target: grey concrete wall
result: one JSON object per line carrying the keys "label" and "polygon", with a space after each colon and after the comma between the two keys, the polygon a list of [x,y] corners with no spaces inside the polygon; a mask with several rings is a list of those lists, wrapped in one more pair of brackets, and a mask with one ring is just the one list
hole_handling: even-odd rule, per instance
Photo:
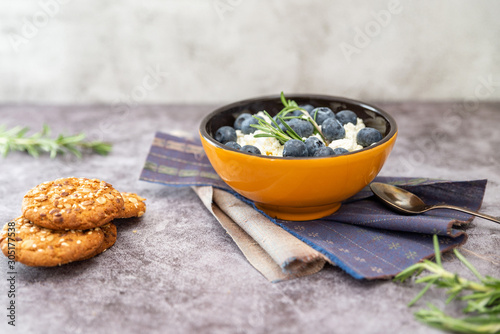
{"label": "grey concrete wall", "polygon": [[418,1],[376,0],[372,1],[270,0],[177,0],[121,0],[3,0],[0,4],[0,102],[65,103],[184,103],[223,102],[265,94],[275,94],[281,91],[323,93],[367,100],[388,100],[463,99],[500,100],[500,1],[430,0]]}

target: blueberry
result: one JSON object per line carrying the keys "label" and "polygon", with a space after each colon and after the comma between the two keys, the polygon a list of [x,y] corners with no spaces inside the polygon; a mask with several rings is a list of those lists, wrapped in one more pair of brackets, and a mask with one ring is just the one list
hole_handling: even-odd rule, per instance
{"label": "blueberry", "polygon": [[283,154],[284,157],[307,157],[308,155],[308,151],[305,143],[299,140],[293,139],[287,141],[284,145]]}
{"label": "blueberry", "polygon": [[261,155],[261,151],[256,147],[252,145],[243,145],[245,146],[241,147],[241,151],[244,152],[255,154]]}
{"label": "blueberry", "polygon": [[243,121],[247,119],[252,117],[252,115],[248,113],[241,113],[236,119],[234,123],[234,127],[236,130],[240,130],[242,129],[242,125]]}
{"label": "blueberry", "polygon": [[237,140],[237,136],[234,128],[233,128],[229,126],[221,126],[216,132],[215,136],[215,140],[216,140],[221,143],[224,144],[231,141],[235,141]]}
{"label": "blueberry", "polygon": [[336,115],[337,120],[343,125],[348,124],[346,123],[351,123],[355,125],[357,124],[357,116],[353,111],[349,110],[343,110],[339,112]]}
{"label": "blueberry", "polygon": [[327,107],[319,107],[312,110],[311,115],[318,125],[321,125],[326,119],[331,118],[335,119],[335,115],[331,109]]}
{"label": "blueberry", "polygon": [[382,138],[382,134],[377,130],[373,128],[367,127],[360,130],[357,135],[357,143],[362,146],[365,147],[369,146],[381,140]]}
{"label": "blueberry", "polygon": [[315,108],[312,105],[308,104],[302,104],[304,105],[299,105],[300,108],[305,109],[310,115],[311,113],[311,111]]}
{"label": "blueberry", "polygon": [[[285,132],[286,132],[286,129],[282,122],[279,120],[277,115],[273,117],[274,121],[278,124],[280,129]],[[274,123],[271,124],[273,125],[271,126],[276,127]]]}
{"label": "blueberry", "polygon": [[345,130],[344,128],[336,119],[332,118],[328,118],[323,122],[322,127],[322,131],[327,141],[331,141],[344,138],[345,136]]}
{"label": "blueberry", "polygon": [[241,144],[240,146],[237,142],[233,141],[230,141],[225,143],[226,146],[234,149],[239,150],[241,149]]}
{"label": "blueberry", "polygon": [[316,157],[320,157],[331,156],[335,155],[334,152],[335,151],[331,148],[326,146],[324,147],[322,147],[317,150],[314,155]]}
{"label": "blueberry", "polygon": [[339,155],[344,154],[350,152],[347,149],[340,147],[333,149],[333,151],[335,155]]}
{"label": "blueberry", "polygon": [[314,126],[308,121],[303,119],[295,118],[290,120],[286,123],[302,138],[306,137],[305,138],[309,137],[313,134],[314,130]]}
{"label": "blueberry", "polygon": [[319,139],[317,137],[311,136],[306,139],[305,142],[308,152],[308,156],[314,156],[314,154],[319,148],[324,147],[324,143]]}
{"label": "blueberry", "polygon": [[[249,126],[252,124],[258,124],[259,122],[255,117],[251,117],[246,119],[242,122],[241,130],[243,134],[249,134],[254,133],[257,129],[253,127]],[[259,116],[255,116],[258,118],[263,120],[263,118]]]}

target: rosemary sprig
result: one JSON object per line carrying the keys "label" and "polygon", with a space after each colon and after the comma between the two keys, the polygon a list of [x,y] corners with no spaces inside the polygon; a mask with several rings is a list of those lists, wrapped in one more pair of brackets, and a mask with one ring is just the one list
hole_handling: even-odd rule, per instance
{"label": "rosemary sprig", "polygon": [[[273,137],[280,141],[281,145],[282,144],[291,139],[295,139],[299,138],[301,141],[301,138],[296,134],[294,130],[290,128],[291,132],[285,132],[281,130],[277,122],[265,111],[262,111],[265,115],[271,119],[272,124],[270,124],[264,120],[254,115],[253,117],[258,120],[258,124],[252,124],[251,126],[263,132],[253,136],[257,138],[262,137]],[[284,119],[278,119],[285,124]]]}
{"label": "rosemary sprig", "polygon": [[[258,124],[252,124],[251,126],[265,133],[256,134],[255,137],[274,137],[282,144],[291,139],[303,140],[285,121],[295,118],[300,118],[309,121],[313,126],[315,130],[315,133],[319,134],[322,139],[327,145],[329,144],[323,135],[319,126],[306,110],[299,107],[295,101],[286,99],[283,92],[281,92],[281,101],[284,107],[277,115],[276,118],[282,123],[285,128],[285,131],[281,129],[276,121],[265,111],[263,111],[267,117],[271,119],[272,125],[254,115],[253,117],[260,121]],[[302,112],[302,116],[287,116],[292,112],[298,110]]]}
{"label": "rosemary sprig", "polygon": [[281,100],[284,106],[284,109],[280,111],[279,116],[281,116],[280,114],[286,115],[286,114],[294,111],[297,110],[301,111],[303,115],[302,118],[304,118],[310,122],[314,127],[315,129],[315,133],[319,134],[322,139],[325,143],[329,144],[325,138],[319,126],[316,122],[315,118],[311,117],[309,113],[304,109],[299,107],[297,103],[295,101],[291,100],[287,100],[283,92],[281,92]]}
{"label": "rosemary sprig", "polygon": [[447,289],[448,297],[446,304],[457,298],[468,303],[463,312],[472,315],[459,319],[448,316],[430,303],[428,310],[421,310],[415,313],[417,319],[429,325],[442,329],[465,333],[500,333],[500,279],[489,276],[483,277],[465,258],[458,250],[454,249],[454,253],[461,262],[477,277],[478,281],[468,280],[444,269],[441,262],[438,238],[433,235],[436,263],[426,260],[409,267],[396,276],[394,280],[402,282],[414,275],[419,275],[425,270],[431,272],[427,276],[417,279],[414,283],[428,283],[421,292],[410,302],[408,306],[412,305],[416,302],[433,286]]}
{"label": "rosemary sprig", "polygon": [[89,149],[101,155],[107,155],[110,151],[112,146],[108,143],[97,141],[88,142],[84,141],[85,135],[81,134],[66,136],[61,134],[54,139],[50,138],[50,128],[45,124],[41,131],[29,136],[26,135],[30,128],[17,126],[7,130],[6,126],[0,126],[0,152],[5,158],[10,151],[24,151],[34,157],[38,157],[41,152],[48,152],[51,158],[55,158],[57,154],[69,152],[80,158],[82,149]]}

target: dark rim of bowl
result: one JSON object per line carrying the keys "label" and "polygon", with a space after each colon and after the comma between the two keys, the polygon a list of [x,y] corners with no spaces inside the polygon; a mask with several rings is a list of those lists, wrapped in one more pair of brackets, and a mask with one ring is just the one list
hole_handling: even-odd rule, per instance
{"label": "dark rim of bowl", "polygon": [[340,157],[358,153],[366,151],[383,144],[389,141],[397,133],[397,125],[395,119],[385,111],[373,105],[360,101],[347,98],[326,95],[308,94],[293,94],[285,98],[293,100],[298,98],[299,99],[318,99],[331,100],[332,102],[347,103],[356,105],[374,112],[383,117],[390,124],[390,130],[388,134],[383,137],[383,139],[374,144],[359,150],[350,152],[335,156],[317,157],[288,157],[276,156],[260,155],[244,152],[228,147],[217,141],[211,136],[208,133],[206,128],[209,121],[215,116],[223,111],[261,101],[272,100],[279,100],[280,96],[276,95],[262,96],[243,100],[231,103],[218,108],[204,117],[201,122],[199,130],[203,137],[217,147],[227,150],[259,158],[272,159],[297,160],[320,159],[328,159]]}

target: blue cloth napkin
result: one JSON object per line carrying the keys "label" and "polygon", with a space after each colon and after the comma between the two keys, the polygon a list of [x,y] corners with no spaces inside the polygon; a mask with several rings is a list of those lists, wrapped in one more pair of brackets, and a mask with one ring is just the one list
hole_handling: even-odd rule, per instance
{"label": "blue cloth napkin", "polygon": [[[435,210],[419,215],[412,216],[402,215],[390,210],[375,198],[370,189],[367,187],[353,197],[345,201],[339,211],[322,219],[298,222],[275,219],[267,216],[270,220],[323,254],[332,262],[354,277],[360,279],[372,279],[391,278],[407,267],[423,259],[434,255],[432,235],[438,234],[441,251],[446,251],[463,244],[468,239],[465,231],[453,227],[467,225],[472,220],[472,216],[461,212],[449,210]],[[228,191],[249,204],[254,205],[252,201],[237,194],[224,183],[213,169],[199,141],[182,138],[157,132],[140,177],[141,180],[173,186],[197,186],[208,185]],[[429,204],[445,203],[477,210],[481,207],[487,180],[464,181],[449,181],[421,178],[376,177],[375,181],[397,185],[416,194]]]}

